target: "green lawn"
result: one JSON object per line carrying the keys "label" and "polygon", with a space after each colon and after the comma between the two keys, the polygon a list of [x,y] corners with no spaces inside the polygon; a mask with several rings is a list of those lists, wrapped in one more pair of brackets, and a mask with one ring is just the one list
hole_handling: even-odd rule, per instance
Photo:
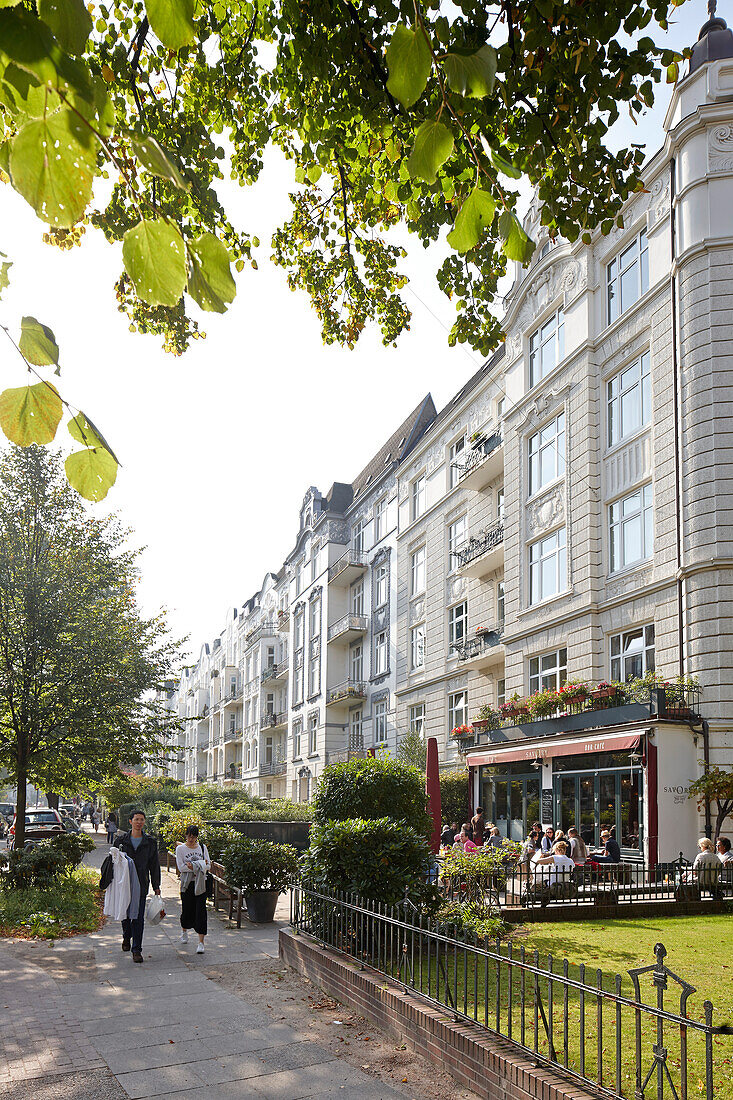
{"label": "green lawn", "polygon": [[101,920],[101,908],[99,900],[99,872],[80,867],[70,875],[62,878],[53,886],[45,889],[11,890],[0,890],[0,937],[24,937],[39,936],[50,939],[98,930]]}

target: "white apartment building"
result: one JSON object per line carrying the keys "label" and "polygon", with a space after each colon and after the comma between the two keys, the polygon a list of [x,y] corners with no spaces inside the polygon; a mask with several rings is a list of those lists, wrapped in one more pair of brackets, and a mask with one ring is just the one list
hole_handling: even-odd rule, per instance
{"label": "white apartment building", "polygon": [[704,27],[687,76],[674,91],[659,152],[646,164],[645,189],[626,204],[621,222],[608,236],[594,235],[591,246],[544,240],[537,203],[532,204],[525,227],[540,243],[529,270],[517,266],[504,317],[505,344],[443,411],[399,473],[398,635],[401,652],[398,721],[420,720],[438,739],[444,762],[456,758],[449,731],[476,718],[479,708],[574,681],[626,680],[656,669],[667,678],[696,676],[703,695],[650,692],[630,704],[480,731],[466,742],[473,798],[512,839],[522,839],[531,821],[577,826],[595,843],[601,823],[614,825],[622,847],[639,848],[653,861],[691,852],[705,825],[687,791],[706,757],[714,764],[733,765],[733,654],[728,626],[733,595],[731,382],[733,374],[733,36],[718,19]]}

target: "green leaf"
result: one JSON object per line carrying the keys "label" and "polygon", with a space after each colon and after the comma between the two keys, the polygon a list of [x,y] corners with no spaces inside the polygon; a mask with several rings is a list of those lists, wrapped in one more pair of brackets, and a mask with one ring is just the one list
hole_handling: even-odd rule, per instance
{"label": "green leaf", "polygon": [[482,144],[486,153],[494,167],[508,177],[515,179],[521,178],[523,172],[502,153],[498,152],[490,146],[483,135],[480,135]]}
{"label": "green leaf", "polygon": [[101,501],[115,482],[118,469],[118,463],[107,450],[101,447],[96,447],[74,452],[68,456],[65,462],[66,476],[71,486],[84,498],[93,502]]}
{"label": "green leaf", "polygon": [[151,174],[170,181],[183,190],[189,190],[190,186],[170,158],[170,154],[159,144],[156,138],[151,135],[142,136],[130,133],[130,142],[136,157],[143,167]]}
{"label": "green leaf", "polygon": [[516,215],[512,212],[504,211],[501,215],[499,221],[499,230],[504,241],[503,250],[505,254],[509,259],[525,264],[529,261],[533,253],[535,245],[525,232]]}
{"label": "green leaf", "polygon": [[426,120],[419,128],[416,133],[413,149],[407,163],[410,174],[415,178],[420,178],[431,184],[435,182],[438,169],[446,161],[453,151],[454,141],[452,132],[443,124],[434,120]]}
{"label": "green leaf", "polygon": [[6,255],[0,252],[0,299],[2,296],[2,292],[6,289],[9,284],[9,269],[13,266],[11,261],[8,260]]}
{"label": "green leaf", "polygon": [[193,41],[195,34],[195,28],[193,22],[194,0],[146,0],[146,11],[151,26],[154,32],[163,44],[170,49],[177,50]]}
{"label": "green leaf", "polygon": [[424,34],[420,28],[413,31],[402,24],[398,24],[385,54],[389,74],[387,84],[387,88],[391,95],[405,107],[409,107],[416,102],[426,87],[432,64],[432,55]]}
{"label": "green leaf", "polygon": [[12,142],[10,157],[10,173],[13,186],[30,204],[42,219],[52,225],[66,227],[74,225],[83,215],[91,197],[93,180],[96,169],[96,138],[79,117],[66,108],[53,114],[26,122]]}
{"label": "green leaf", "polygon": [[86,66],[70,57],[58,45],[46,24],[24,9],[0,11],[0,54],[53,88],[72,89],[89,102],[93,101],[90,74]]}
{"label": "green leaf", "polygon": [[125,270],[132,280],[138,297],[149,304],[174,306],[181,299],[186,283],[186,267],[183,240],[174,227],[162,219],[142,220],[123,235],[123,259]]}
{"label": "green leaf", "polygon": [[465,253],[478,244],[493,220],[496,204],[492,196],[476,185],[463,204],[456,218],[453,230],[448,234],[447,239],[450,246],[460,253]]}
{"label": "green leaf", "polygon": [[666,67],[666,83],[676,83],[679,76],[679,66],[677,62],[673,62]]}
{"label": "green leaf", "polygon": [[46,444],[53,440],[63,413],[62,402],[55,387],[49,383],[40,382],[35,384],[6,390],[0,394],[0,427],[11,442],[23,447],[33,443]]}
{"label": "green leaf", "polygon": [[311,184],[317,184],[322,174],[322,169],[320,165],[311,165],[307,171],[307,177]]}
{"label": "green leaf", "polygon": [[228,304],[232,302],[236,294],[236,285],[231,274],[229,254],[224,244],[212,233],[205,233],[188,245],[191,262],[191,271],[188,281],[188,291],[202,310],[220,313],[224,313]]}
{"label": "green leaf", "polygon": [[76,416],[69,421],[67,426],[69,433],[76,441],[93,448],[100,447],[107,451],[114,460],[118,462],[115,454],[99,430],[83,412],[79,412]]}
{"label": "green leaf", "polygon": [[476,52],[457,50],[448,53],[443,60],[447,81],[452,90],[465,97],[481,98],[492,94],[493,90],[497,66],[497,56],[494,48],[487,44]]}
{"label": "green leaf", "polygon": [[92,28],[92,19],[82,0],[38,0],[38,15],[47,24],[62,47],[72,54],[79,55],[83,53]]}
{"label": "green leaf", "polygon": [[33,317],[29,316],[22,318],[19,344],[20,350],[28,362],[40,366],[55,365],[58,369],[59,361],[59,350],[53,331]]}

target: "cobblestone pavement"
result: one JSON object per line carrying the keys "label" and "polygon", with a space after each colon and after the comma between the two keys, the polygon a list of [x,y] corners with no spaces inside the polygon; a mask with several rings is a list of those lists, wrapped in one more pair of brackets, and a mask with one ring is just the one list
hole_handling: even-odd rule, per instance
{"label": "cobblestone pavement", "polygon": [[[205,955],[195,955],[196,936],[184,947],[177,942],[180,933],[177,879],[163,872],[163,891],[169,916],[156,927],[146,926],[143,945],[144,966],[133,964],[130,954],[122,954],[119,924],[109,924],[97,934],[58,941],[55,946],[0,945],[0,1095],[5,1100],[105,1100],[152,1097],[182,1100],[240,1100],[244,1097],[289,1100],[312,1096],[372,1100],[389,1100],[403,1095],[337,1058],[308,1039],[306,1031],[282,1024],[206,977],[204,966],[278,957],[278,925],[229,928],[217,920],[210,920]],[[107,850],[100,834],[97,848],[87,862],[98,868]]]}

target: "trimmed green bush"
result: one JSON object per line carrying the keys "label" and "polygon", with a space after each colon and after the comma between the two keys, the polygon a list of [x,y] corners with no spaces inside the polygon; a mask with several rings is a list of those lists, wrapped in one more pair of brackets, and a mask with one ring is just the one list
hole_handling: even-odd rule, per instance
{"label": "trimmed green bush", "polygon": [[189,825],[196,825],[199,829],[199,833],[202,839],[206,823],[198,814],[185,808],[180,810],[172,812],[168,818],[160,825],[159,835],[166,848],[173,848],[185,840],[186,830]]}
{"label": "trimmed green bush", "polygon": [[407,889],[413,903],[432,901],[436,891],[427,884],[427,869],[433,859],[426,840],[404,821],[397,822],[386,816],[376,820],[334,820],[314,825],[311,834],[311,847],[301,861],[302,877],[310,884],[338,891],[344,891],[369,900],[392,905],[403,900]]}
{"label": "trimmed green bush", "polygon": [[432,831],[432,820],[428,813],[424,778],[416,768],[391,758],[365,758],[329,766],[324,769],[314,804],[314,821],[321,825],[329,821],[344,821],[349,819],[378,820],[387,818],[404,822],[421,837],[429,837]]}
{"label": "trimmed green bush", "polygon": [[298,872],[298,853],[292,846],[251,839],[238,834],[236,840],[224,850],[221,858],[227,882],[242,889],[245,895],[262,890],[275,890],[282,892],[292,884]]}
{"label": "trimmed green bush", "polygon": [[64,862],[64,873],[70,873],[81,865],[84,855],[95,849],[95,844],[91,836],[82,832],[72,834],[62,833],[56,835],[49,840],[50,847],[60,853]]}
{"label": "trimmed green bush", "polygon": [[40,843],[30,848],[10,851],[4,854],[5,863],[0,876],[0,887],[4,890],[25,890],[31,888],[47,889],[53,885],[66,869],[66,859],[63,852],[47,843]]}
{"label": "trimmed green bush", "polygon": [[442,823],[450,824],[455,822],[460,826],[469,820],[471,816],[469,800],[469,784],[468,771],[463,769],[440,772],[441,812]]}
{"label": "trimmed green bush", "polygon": [[212,860],[219,861],[225,849],[237,841],[240,835],[233,828],[226,826],[213,826],[206,822],[199,838],[205,844]]}

